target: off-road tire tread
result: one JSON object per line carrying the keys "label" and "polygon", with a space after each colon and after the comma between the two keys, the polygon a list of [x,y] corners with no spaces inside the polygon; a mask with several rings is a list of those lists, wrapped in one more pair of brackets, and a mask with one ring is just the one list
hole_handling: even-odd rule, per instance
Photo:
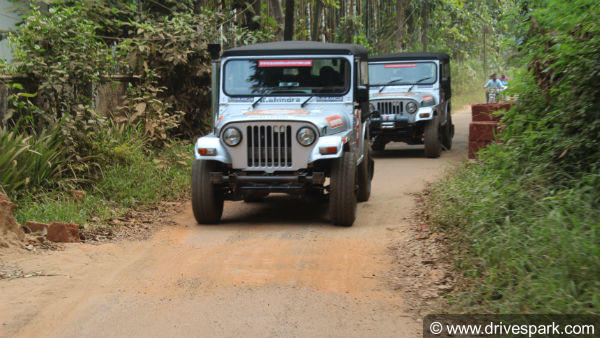
{"label": "off-road tire tread", "polygon": [[333,224],[341,226],[352,226],[356,216],[357,197],[356,194],[356,164],[352,152],[344,152],[342,157],[334,160],[331,167],[331,180],[330,202],[330,219]]}
{"label": "off-road tire tread", "polygon": [[452,141],[454,134],[451,114],[447,111],[448,117],[447,122],[444,127],[443,130],[442,140],[442,144],[445,150],[451,150],[452,146]]}
{"label": "off-road tire tread", "polygon": [[431,158],[436,158],[440,156],[442,148],[440,133],[439,116],[435,115],[434,118],[426,123],[424,133],[425,156]]}
{"label": "off-road tire tread", "polygon": [[192,167],[191,183],[192,189],[192,204],[194,216],[198,224],[218,224],[221,218],[223,210],[224,199],[221,193],[215,190],[214,186],[210,181],[209,172],[215,170],[216,165],[212,162],[200,160],[195,160]]}
{"label": "off-road tire tread", "polygon": [[374,162],[371,156],[370,147],[365,139],[364,146],[364,157],[361,163],[358,168],[358,185],[359,185],[357,197],[357,202],[364,202],[369,200],[371,192],[371,182],[373,175],[374,166]]}

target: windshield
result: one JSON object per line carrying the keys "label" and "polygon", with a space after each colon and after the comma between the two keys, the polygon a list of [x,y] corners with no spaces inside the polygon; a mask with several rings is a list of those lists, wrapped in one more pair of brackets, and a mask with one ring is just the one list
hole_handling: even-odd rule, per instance
{"label": "windshield", "polygon": [[434,84],[437,79],[437,68],[435,62],[413,62],[407,63],[391,62],[389,63],[373,63],[369,64],[369,78],[371,86],[393,85],[414,84],[418,82],[420,84]]}
{"label": "windshield", "polygon": [[309,59],[304,58],[300,59],[236,60],[226,61],[224,68],[224,91],[227,95],[248,96],[269,94],[278,95],[344,94],[349,90],[350,69],[348,61],[343,58],[315,58]]}

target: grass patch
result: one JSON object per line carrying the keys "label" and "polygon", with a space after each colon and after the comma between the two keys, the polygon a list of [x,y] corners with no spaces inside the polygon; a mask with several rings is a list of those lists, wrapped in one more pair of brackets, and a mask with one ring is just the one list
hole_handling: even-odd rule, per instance
{"label": "grass patch", "polygon": [[463,164],[444,179],[432,185],[425,209],[433,224],[451,237],[449,251],[456,257],[456,268],[462,276],[465,287],[451,299],[457,310],[484,313],[600,313],[600,210],[598,206],[598,192],[585,183],[598,178],[598,173],[585,175],[567,186],[558,187],[538,174],[526,169],[501,169],[485,163]]}
{"label": "grass patch", "polygon": [[193,144],[175,143],[158,151],[142,152],[126,161],[117,161],[103,169],[103,178],[89,186],[83,202],[76,204],[68,193],[60,191],[45,191],[21,196],[15,201],[18,205],[14,215],[21,224],[28,220],[42,222],[71,222],[83,225],[93,222],[101,222],[110,218],[117,217],[130,208],[142,209],[157,202],[176,199],[188,194],[190,170],[193,157]]}

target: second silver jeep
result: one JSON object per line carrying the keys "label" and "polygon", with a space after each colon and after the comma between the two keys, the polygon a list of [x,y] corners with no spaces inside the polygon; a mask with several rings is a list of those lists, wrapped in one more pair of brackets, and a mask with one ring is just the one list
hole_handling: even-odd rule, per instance
{"label": "second silver jeep", "polygon": [[374,150],[383,151],[386,144],[393,141],[411,144],[424,144],[425,156],[430,157],[439,157],[443,148],[451,150],[454,131],[451,114],[451,86],[450,59],[448,55],[443,53],[400,53],[383,55],[371,57],[369,61],[370,85],[370,109],[379,116],[373,118],[370,125],[370,135],[372,139],[372,146]]}

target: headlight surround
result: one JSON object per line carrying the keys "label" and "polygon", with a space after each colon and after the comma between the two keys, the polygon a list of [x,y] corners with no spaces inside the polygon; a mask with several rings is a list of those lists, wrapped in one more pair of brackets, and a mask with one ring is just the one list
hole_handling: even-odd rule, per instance
{"label": "headlight surround", "polygon": [[418,109],[418,107],[416,103],[411,101],[406,104],[406,111],[411,114],[415,113]]}
{"label": "headlight surround", "polygon": [[296,136],[298,141],[302,146],[306,146],[306,147],[311,145],[315,142],[316,138],[316,132],[310,127],[308,127],[304,126],[306,127],[301,127],[298,131]]}
{"label": "headlight surround", "polygon": [[223,132],[222,137],[222,139],[225,144],[229,146],[236,146],[241,142],[242,138],[242,134],[240,130],[238,128],[234,127],[229,127]]}

